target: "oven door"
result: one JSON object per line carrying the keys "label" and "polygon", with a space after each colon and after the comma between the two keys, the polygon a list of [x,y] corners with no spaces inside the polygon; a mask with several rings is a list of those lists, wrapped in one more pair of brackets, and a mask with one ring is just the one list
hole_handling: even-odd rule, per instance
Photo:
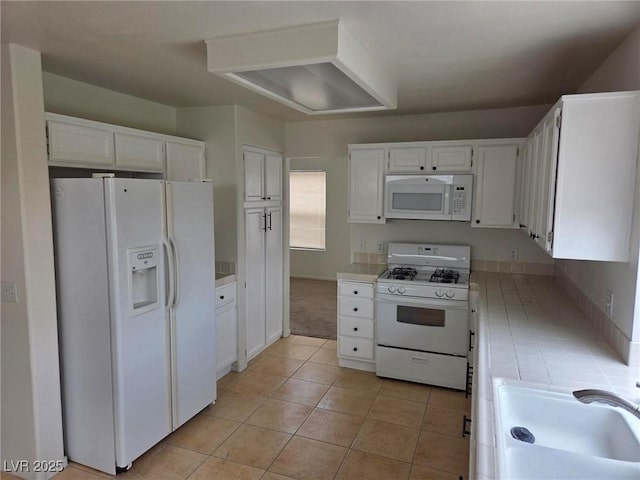
{"label": "oven door", "polygon": [[419,299],[379,294],[376,297],[376,311],[377,341],[378,345],[430,352],[464,356],[468,353],[469,331],[469,311],[468,302],[448,301],[433,299]]}
{"label": "oven door", "polygon": [[397,175],[386,176],[385,185],[385,218],[395,218],[437,220],[451,220],[452,216],[451,209],[451,187],[453,180],[453,176]]}

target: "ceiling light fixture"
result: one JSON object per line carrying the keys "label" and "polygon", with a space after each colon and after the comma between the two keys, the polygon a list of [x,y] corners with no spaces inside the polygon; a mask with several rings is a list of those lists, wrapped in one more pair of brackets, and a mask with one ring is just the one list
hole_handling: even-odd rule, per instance
{"label": "ceiling light fixture", "polygon": [[208,70],[307,114],[322,114],[396,109],[397,104],[397,86],[395,80],[373,59],[359,42],[346,29],[338,20],[254,33],[213,38],[207,41]]}

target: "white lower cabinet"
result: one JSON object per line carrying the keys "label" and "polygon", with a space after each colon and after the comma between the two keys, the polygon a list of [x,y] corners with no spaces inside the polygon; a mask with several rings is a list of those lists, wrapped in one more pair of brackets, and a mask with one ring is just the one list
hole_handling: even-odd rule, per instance
{"label": "white lower cabinet", "polygon": [[375,331],[373,289],[373,283],[338,280],[338,347],[337,351],[339,366],[369,371],[375,371]]}
{"label": "white lower cabinet", "polygon": [[282,207],[277,206],[261,208],[245,208],[245,241],[246,283],[245,296],[247,327],[246,347],[248,360],[254,357],[266,347],[282,336],[283,310],[283,258]]}
{"label": "white lower cabinet", "polygon": [[216,371],[216,378],[219,379],[230,371],[232,365],[237,359],[237,326],[236,303],[236,281],[216,288]]}

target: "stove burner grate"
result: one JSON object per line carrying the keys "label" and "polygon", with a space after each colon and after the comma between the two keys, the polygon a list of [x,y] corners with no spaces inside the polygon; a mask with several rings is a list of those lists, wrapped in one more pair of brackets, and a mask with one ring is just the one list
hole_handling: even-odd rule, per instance
{"label": "stove burner grate", "polygon": [[387,278],[391,279],[400,280],[412,280],[416,277],[417,273],[417,269],[410,267],[394,267],[389,273]]}
{"label": "stove burner grate", "polygon": [[439,283],[458,283],[459,278],[460,276],[459,272],[453,270],[441,268],[436,270],[430,277],[430,282]]}

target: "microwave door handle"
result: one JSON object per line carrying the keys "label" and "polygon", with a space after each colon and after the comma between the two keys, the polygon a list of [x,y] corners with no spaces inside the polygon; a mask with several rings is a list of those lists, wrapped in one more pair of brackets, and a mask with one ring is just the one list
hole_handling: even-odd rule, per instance
{"label": "microwave door handle", "polygon": [[445,185],[444,198],[444,202],[443,200],[444,205],[443,212],[444,215],[450,215],[451,213],[451,191],[452,185]]}

